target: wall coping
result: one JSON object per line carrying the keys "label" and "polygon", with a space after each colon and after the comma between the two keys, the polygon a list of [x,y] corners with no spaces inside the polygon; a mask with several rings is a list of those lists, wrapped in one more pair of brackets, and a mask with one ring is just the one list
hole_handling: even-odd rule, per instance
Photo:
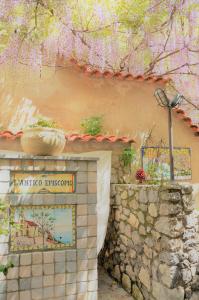
{"label": "wall coping", "polygon": [[44,160],[57,161],[57,160],[61,161],[65,160],[82,161],[96,161],[100,159],[97,157],[93,157],[77,155],[69,155],[65,153],[61,154],[63,155],[55,156],[38,156],[27,154],[23,152],[5,151],[0,150],[0,160],[4,159],[8,159],[13,160],[11,159],[17,160],[15,159],[22,160]]}

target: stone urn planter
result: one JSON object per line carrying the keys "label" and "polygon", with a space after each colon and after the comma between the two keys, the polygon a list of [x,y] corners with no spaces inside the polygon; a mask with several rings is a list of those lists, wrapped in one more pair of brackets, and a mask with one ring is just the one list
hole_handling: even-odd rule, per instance
{"label": "stone urn planter", "polygon": [[29,128],[24,130],[21,139],[21,144],[23,151],[29,154],[45,156],[46,155],[57,155],[61,154],[65,146],[66,141],[64,132],[61,130],[56,128],[40,127],[32,127],[34,128]]}

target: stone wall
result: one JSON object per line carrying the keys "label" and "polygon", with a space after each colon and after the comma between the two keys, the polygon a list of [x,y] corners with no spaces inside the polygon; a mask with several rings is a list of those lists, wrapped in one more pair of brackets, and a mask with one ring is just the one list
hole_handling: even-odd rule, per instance
{"label": "stone wall", "polygon": [[[54,157],[35,157],[22,154],[5,154],[0,157],[0,198],[6,200],[12,207],[45,205],[45,207],[56,205],[66,205],[75,207],[75,245],[71,247],[53,250],[15,251],[11,251],[9,240],[9,236],[0,236],[0,264],[6,264],[9,260],[14,264],[14,268],[10,269],[6,277],[0,272],[0,300],[37,300],[41,299],[58,300],[97,300],[98,279],[97,272],[97,227],[96,204],[97,200],[96,191],[96,176],[97,168],[96,159],[92,158],[71,158],[67,156]],[[74,173],[76,178],[76,188],[74,193],[70,194],[57,193],[31,194],[15,194],[11,192],[11,184],[10,184],[12,173],[18,171],[29,172],[46,172],[52,173],[61,171]]]}
{"label": "stone wall", "polygon": [[198,223],[197,214],[193,209],[192,188],[189,186],[171,185],[163,186],[121,185],[112,185],[112,203],[108,229],[105,244],[100,256],[100,262],[111,275],[122,284],[125,289],[137,300],[179,300],[190,299],[194,300],[199,299],[199,286],[198,247],[199,243],[198,234]]}

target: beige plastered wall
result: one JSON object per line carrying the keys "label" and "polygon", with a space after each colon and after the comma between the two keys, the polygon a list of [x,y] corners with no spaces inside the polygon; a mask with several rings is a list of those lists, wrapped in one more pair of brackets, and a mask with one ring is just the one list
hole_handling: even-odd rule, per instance
{"label": "beige plastered wall", "polygon": [[[80,123],[83,118],[89,117],[95,115],[102,115],[104,119],[104,134],[124,136],[128,136],[136,139],[138,148],[140,140],[140,134],[148,132],[153,128],[152,133],[152,138],[150,145],[157,146],[162,138],[167,144],[167,111],[157,105],[156,101],[153,95],[157,84],[124,80],[105,78],[99,78],[87,75],[73,65],[68,64],[55,70],[52,68],[43,68],[38,77],[38,72],[30,73],[26,67],[21,67],[20,77],[17,77],[5,75],[8,77],[1,81],[0,90],[0,123],[7,129],[14,131],[18,131],[29,123],[34,115],[39,113],[54,119],[69,133],[81,131]],[[175,146],[184,147],[190,147],[192,150],[192,164],[193,182],[199,182],[199,137],[194,136],[190,128],[181,120],[173,113],[174,141]],[[8,142],[10,150],[16,147],[13,142]],[[0,144],[4,143],[4,149],[7,142],[0,140]]]}

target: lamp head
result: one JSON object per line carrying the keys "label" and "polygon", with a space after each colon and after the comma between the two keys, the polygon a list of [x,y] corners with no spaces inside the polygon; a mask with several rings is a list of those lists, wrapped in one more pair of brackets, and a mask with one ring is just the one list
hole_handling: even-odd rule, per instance
{"label": "lamp head", "polygon": [[177,107],[176,106],[181,104],[184,98],[182,95],[178,94],[177,94],[171,102],[170,105],[170,107],[175,108],[173,107]]}
{"label": "lamp head", "polygon": [[159,105],[164,107],[168,107],[170,106],[170,102],[164,90],[160,88],[158,88],[157,90],[156,88],[154,95],[156,98]]}

